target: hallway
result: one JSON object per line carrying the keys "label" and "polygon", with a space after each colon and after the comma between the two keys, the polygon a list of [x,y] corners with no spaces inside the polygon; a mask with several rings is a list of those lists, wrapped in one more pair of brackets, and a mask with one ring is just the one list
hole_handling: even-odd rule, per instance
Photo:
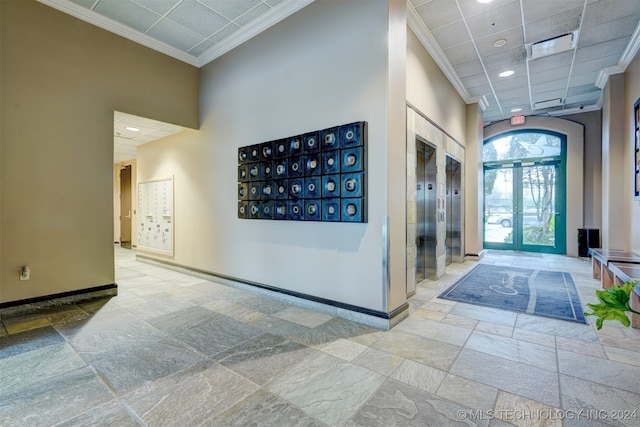
{"label": "hallway", "polygon": [[[36,315],[0,318],[0,426],[72,426],[105,425],[125,426],[268,425],[390,426],[507,425],[617,425],[640,426],[640,331],[608,324],[599,332],[592,326],[440,300],[437,296],[477,263],[451,264],[442,280],[421,282],[410,302],[410,317],[390,331],[382,331],[135,260],[135,252],[116,247],[116,276],[120,295],[111,299],[64,307]],[[591,278],[591,262],[562,256],[489,251],[481,263],[571,272],[583,302],[593,302],[599,282]]]}

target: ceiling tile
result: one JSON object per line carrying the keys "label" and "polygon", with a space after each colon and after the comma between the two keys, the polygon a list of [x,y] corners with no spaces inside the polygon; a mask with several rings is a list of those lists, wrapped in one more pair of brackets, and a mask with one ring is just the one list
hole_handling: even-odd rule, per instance
{"label": "ceiling tile", "polygon": [[628,37],[607,41],[602,43],[594,44],[578,49],[576,53],[576,63],[581,63],[592,59],[614,55],[621,55],[625,49],[628,42]]}
{"label": "ceiling tile", "polygon": [[529,95],[528,90],[524,87],[514,89],[510,90],[506,90],[498,92],[498,98],[501,102],[507,99],[512,99],[510,100],[517,99],[521,103],[525,103],[529,101]]}
{"label": "ceiling tile", "polygon": [[495,54],[486,56],[484,56],[483,61],[485,67],[488,72],[497,71],[501,72],[507,70],[512,69],[517,66],[525,63],[526,57],[526,50],[523,46],[518,48],[512,49]]}
{"label": "ceiling tile", "polygon": [[194,0],[184,0],[166,16],[173,21],[194,32],[203,36],[208,37],[221,29],[229,23],[229,20],[221,16],[207,7]]}
{"label": "ceiling tile", "polygon": [[526,88],[528,80],[526,75],[527,74],[523,73],[517,76],[515,75],[508,78],[497,78],[493,80],[493,86],[495,90],[499,92],[521,88]]}
{"label": "ceiling tile", "polygon": [[576,30],[579,28],[581,18],[583,9],[579,7],[526,24],[525,35],[525,43],[528,44],[545,40],[566,34]]}
{"label": "ceiling tile", "polygon": [[551,69],[546,72],[544,71],[533,71],[530,67],[530,85],[540,85],[549,82],[554,81],[561,77],[569,76],[569,72],[571,71],[571,67],[569,64],[568,66],[559,68]]}
{"label": "ceiling tile", "polygon": [[480,73],[473,75],[469,76],[462,79],[463,84],[468,88],[474,88],[480,86],[487,86],[488,88],[489,82],[484,73]]}
{"label": "ceiling tile", "polygon": [[221,41],[225,38],[229,36],[234,33],[240,29],[240,27],[234,23],[230,24],[211,36],[208,40],[213,43],[217,43]]}
{"label": "ceiling tile", "polygon": [[220,14],[230,20],[234,20],[260,3],[260,0],[199,0],[199,1]]}
{"label": "ceiling tile", "polygon": [[640,13],[640,8],[638,0],[600,0],[600,1],[589,3],[586,8],[584,20],[582,26],[586,28],[622,18],[626,16],[637,15]]}
{"label": "ceiling tile", "polygon": [[456,0],[433,0],[416,8],[416,11],[425,23],[430,31],[449,25],[462,19],[462,15],[460,13],[456,4]]}
{"label": "ceiling tile", "polygon": [[484,85],[475,87],[469,87],[468,90],[469,95],[473,97],[482,96],[492,93],[491,87],[487,84],[488,85]]}
{"label": "ceiling tile", "polygon": [[569,81],[568,77],[563,77],[563,78],[552,80],[542,83],[536,84],[532,84],[532,91],[535,93],[539,92],[543,93],[546,92],[559,90],[566,91]]}
{"label": "ceiling tile", "polygon": [[147,32],[150,36],[186,52],[187,51],[199,43],[202,39],[202,37],[191,31],[168,19],[163,19]]}
{"label": "ceiling tile", "polygon": [[468,18],[467,22],[469,30],[474,38],[478,38],[495,35],[495,34],[521,25],[520,8],[519,2],[512,2],[496,8]]}
{"label": "ceiling tile", "polygon": [[188,50],[188,53],[197,57],[201,55],[209,49],[213,47],[215,43],[213,43],[208,40],[203,40],[203,41],[199,43],[199,44]]}
{"label": "ceiling tile", "polygon": [[455,65],[466,62],[478,59],[477,53],[472,43],[468,42],[447,49],[443,51],[449,61],[451,65]]}
{"label": "ceiling tile", "polygon": [[506,70],[501,69],[497,70],[493,70],[493,71],[489,73],[489,78],[493,85],[497,84],[501,81],[507,81],[511,79],[516,79],[520,77],[526,77],[527,73],[526,65],[523,61],[522,63],[514,65],[508,68],[514,72],[513,76],[506,77],[500,77],[499,73]]}
{"label": "ceiling tile", "polygon": [[593,71],[589,72],[585,72],[575,73],[571,76],[570,81],[570,85],[579,85],[595,83],[599,75],[599,71]]}
{"label": "ceiling tile", "polygon": [[602,70],[609,67],[617,65],[620,55],[613,55],[609,56],[597,58],[592,59],[584,58],[586,60],[576,63],[576,67],[580,67],[582,71],[589,71]]}
{"label": "ceiling tile", "polygon": [[640,17],[636,14],[612,21],[586,28],[583,27],[580,32],[578,44],[578,48],[600,43],[604,40],[630,36],[634,31]]}
{"label": "ceiling tile", "polygon": [[[545,78],[547,74],[557,74],[560,72],[568,72],[573,60],[574,52],[572,49],[571,51],[563,52],[558,54],[540,58],[529,61],[529,68],[532,75],[534,74],[538,77]],[[557,72],[551,73],[551,70],[560,70]]]}
{"label": "ceiling tile", "polygon": [[[488,36],[476,39],[476,45],[481,55],[491,55],[501,51],[513,49],[519,47],[524,46],[524,39],[522,26],[516,26],[503,31]],[[501,47],[495,47],[494,42],[499,39],[504,39],[507,43]]]}
{"label": "ceiling tile", "polygon": [[565,89],[557,89],[559,90],[554,90],[546,92],[542,92],[532,95],[532,99],[534,103],[541,102],[557,98],[564,99],[565,95]]}
{"label": "ceiling tile", "polygon": [[479,60],[475,60],[453,66],[454,69],[459,77],[462,78],[470,76],[476,74],[485,72],[484,71],[481,64]]}
{"label": "ceiling tile", "polygon": [[569,97],[568,96],[564,103],[580,103],[588,105],[595,104],[599,99],[602,95],[602,91],[589,92]]}
{"label": "ceiling tile", "polygon": [[599,92],[600,89],[594,84],[588,84],[584,85],[577,85],[570,88],[567,93],[567,97],[571,97],[579,95],[588,94],[594,92]]}
{"label": "ceiling tile", "polygon": [[264,4],[259,4],[259,5],[250,10],[246,13],[236,19],[235,18],[235,23],[241,26],[245,26],[254,20],[270,10],[270,7]]}
{"label": "ceiling tile", "polygon": [[94,11],[121,23],[141,32],[144,32],[162,17],[157,14],[152,12],[128,0],[122,0],[117,2],[101,0],[94,9]]}
{"label": "ceiling tile", "polygon": [[471,40],[463,21],[459,21],[431,32],[433,36],[442,50],[444,50],[457,45],[462,44]]}
{"label": "ceiling tile", "polygon": [[510,3],[519,3],[519,0],[495,0],[489,3],[480,3],[476,0],[457,0],[464,17],[467,18],[484,13],[488,12],[506,5]]}
{"label": "ceiling tile", "polygon": [[544,19],[550,16],[556,15],[572,9],[582,9],[584,4],[584,0],[522,0],[523,6],[523,11],[525,24],[530,23]]}
{"label": "ceiling tile", "polygon": [[[178,4],[182,0],[131,0],[139,5],[159,14],[164,15],[170,10]],[[92,0],[90,1],[96,1]]]}

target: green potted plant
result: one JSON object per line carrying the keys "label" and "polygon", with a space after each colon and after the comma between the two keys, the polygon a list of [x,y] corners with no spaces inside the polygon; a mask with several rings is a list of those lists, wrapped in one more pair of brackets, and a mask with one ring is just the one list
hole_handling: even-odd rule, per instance
{"label": "green potted plant", "polygon": [[627,282],[621,286],[615,285],[611,288],[596,290],[597,299],[601,302],[598,304],[593,304],[589,303],[585,304],[594,312],[589,313],[585,312],[585,316],[597,316],[596,325],[597,329],[601,330],[604,320],[617,320],[627,327],[631,326],[626,311],[640,315],[640,312],[633,310],[630,306],[630,295],[637,283]]}

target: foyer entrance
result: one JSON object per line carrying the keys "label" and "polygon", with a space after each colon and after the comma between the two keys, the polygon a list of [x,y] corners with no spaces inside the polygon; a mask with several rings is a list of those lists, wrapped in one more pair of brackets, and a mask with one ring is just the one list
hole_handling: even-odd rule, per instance
{"label": "foyer entrance", "polygon": [[484,171],[484,248],[549,253],[566,253],[566,209],[565,196],[566,168],[565,152],[566,142],[563,135],[544,131],[530,131],[514,132],[499,135],[485,142],[483,149]]}

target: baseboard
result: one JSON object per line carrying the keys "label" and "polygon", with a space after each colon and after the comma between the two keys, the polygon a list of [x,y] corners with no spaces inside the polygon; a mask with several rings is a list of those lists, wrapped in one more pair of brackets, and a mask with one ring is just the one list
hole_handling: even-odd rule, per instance
{"label": "baseboard", "polygon": [[117,296],[117,284],[112,284],[89,288],[26,299],[8,302],[4,303],[0,303],[0,316],[27,314],[33,312],[60,306],[79,303],[101,298]]}
{"label": "baseboard", "polygon": [[364,324],[379,329],[388,330],[408,316],[408,310],[409,306],[407,302],[388,313],[331,300],[250,281],[189,267],[168,261],[158,259],[137,253],[136,257],[139,261],[160,266],[222,284],[249,292],[265,296],[283,302]]}

